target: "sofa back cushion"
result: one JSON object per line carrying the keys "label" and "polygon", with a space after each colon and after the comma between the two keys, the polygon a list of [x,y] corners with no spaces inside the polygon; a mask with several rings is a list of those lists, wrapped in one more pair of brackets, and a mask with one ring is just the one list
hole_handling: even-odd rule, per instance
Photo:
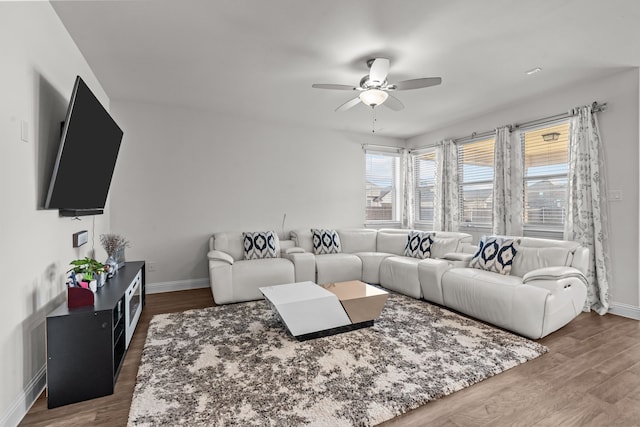
{"label": "sofa back cushion", "polygon": [[389,253],[401,256],[404,256],[405,247],[407,243],[410,230],[402,229],[385,229],[383,230],[378,230],[377,239],[377,252]]}
{"label": "sofa back cushion", "polygon": [[371,229],[346,229],[342,230],[337,230],[338,234],[339,234],[342,246],[342,252],[347,253],[376,252],[377,245],[376,247],[377,230]]}
{"label": "sofa back cushion", "polygon": [[243,237],[242,232],[221,232],[213,234],[213,249],[224,252],[232,256],[235,261],[244,260],[244,256]]}
{"label": "sofa back cushion", "polygon": [[431,248],[431,258],[442,258],[445,254],[453,252],[459,252],[459,249],[462,245],[461,238],[457,237],[442,237],[440,232],[437,232],[434,238],[434,241]]}
{"label": "sofa back cushion", "polygon": [[[585,261],[585,253],[588,254],[588,249],[583,247],[579,243],[572,241],[525,237],[503,236],[514,239],[520,238],[521,242],[517,254],[514,259],[512,264],[511,275],[522,277],[527,273],[531,271],[539,268],[563,266],[572,266],[579,269],[584,273],[586,270]],[[462,248],[464,252],[472,253],[472,247],[474,254],[478,248],[465,242]]]}
{"label": "sofa back cushion", "polygon": [[312,253],[313,255],[313,238],[310,227],[305,229],[292,230],[290,233],[291,238],[294,242],[296,247],[299,247],[305,250],[305,252]]}
{"label": "sofa back cushion", "polygon": [[521,245],[517,255],[514,259],[512,265],[511,274],[517,276],[522,277],[527,273],[536,269],[548,267],[569,266],[571,263],[571,252],[568,248],[562,247],[527,247]]}

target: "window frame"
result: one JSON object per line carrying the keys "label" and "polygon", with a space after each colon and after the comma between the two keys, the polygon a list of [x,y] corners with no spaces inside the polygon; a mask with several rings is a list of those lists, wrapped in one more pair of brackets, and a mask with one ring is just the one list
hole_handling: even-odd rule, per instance
{"label": "window frame", "polygon": [[[365,214],[364,225],[374,228],[381,227],[400,228],[402,221],[402,203],[401,196],[403,193],[402,152],[400,148],[396,149],[382,149],[364,148],[365,158]],[[370,155],[394,158],[396,163],[392,174],[391,181],[392,219],[388,220],[368,219],[369,200],[369,192],[367,188],[370,176],[368,168],[368,156]]]}

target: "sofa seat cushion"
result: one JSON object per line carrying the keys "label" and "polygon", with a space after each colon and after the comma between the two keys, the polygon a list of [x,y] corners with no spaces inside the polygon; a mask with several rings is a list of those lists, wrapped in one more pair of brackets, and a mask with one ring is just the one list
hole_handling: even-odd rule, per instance
{"label": "sofa seat cushion", "polygon": [[394,256],[394,254],[378,252],[358,252],[354,254],[360,258],[362,262],[362,281],[371,284],[380,284],[379,272],[382,261],[386,258]]}
{"label": "sofa seat cushion", "polygon": [[287,259],[279,258],[272,258],[270,259],[262,259],[241,261],[237,261],[233,264],[232,269],[233,286],[232,293],[234,302],[246,301],[262,299],[262,295],[258,288],[261,287],[295,282],[295,275],[293,263]]}
{"label": "sofa seat cushion", "polygon": [[338,254],[328,254],[316,255],[315,260],[316,262],[317,284],[323,284],[355,280],[360,280],[362,276],[362,262],[360,258],[354,254],[340,253]]}
{"label": "sofa seat cushion", "polygon": [[419,279],[418,268],[418,264],[424,260],[411,257],[397,256],[384,258],[380,266],[380,284],[384,287],[418,299],[422,297],[422,293]]}
{"label": "sofa seat cushion", "polygon": [[546,301],[551,294],[547,289],[522,284],[522,278],[515,276],[507,276],[492,272],[471,268],[452,268],[444,273],[442,277],[442,288],[444,304],[448,307],[493,324],[522,334],[529,337],[538,338],[542,335]]}

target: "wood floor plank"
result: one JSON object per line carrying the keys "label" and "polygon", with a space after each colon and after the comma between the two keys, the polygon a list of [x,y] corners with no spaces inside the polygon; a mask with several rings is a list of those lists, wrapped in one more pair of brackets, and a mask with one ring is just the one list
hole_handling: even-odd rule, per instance
{"label": "wood floor plank", "polygon": [[602,401],[613,404],[632,394],[640,388],[640,376],[632,372],[625,371],[602,382],[599,386],[589,390],[589,394],[597,398]]}
{"label": "wood floor plank", "polygon": [[610,409],[604,403],[595,399],[584,398],[580,399],[570,398],[572,399],[563,399],[561,407],[556,411],[535,423],[533,426],[540,427],[556,427],[560,426],[567,427],[582,427],[590,424],[595,418],[607,413]]}
{"label": "wood floor plank", "polygon": [[[448,396],[437,400],[382,424],[387,427],[392,426],[412,427],[521,426],[543,425],[548,426],[640,426],[640,322],[613,315],[600,316],[594,313],[583,313],[568,325],[538,342],[548,347],[550,352],[538,358]],[[50,410],[46,409],[46,399],[43,393],[22,421],[21,426],[126,426],[141,355],[146,338],[149,322],[155,314],[181,311],[214,305],[210,288],[185,291],[147,295],[147,302],[123,364],[113,395]]]}

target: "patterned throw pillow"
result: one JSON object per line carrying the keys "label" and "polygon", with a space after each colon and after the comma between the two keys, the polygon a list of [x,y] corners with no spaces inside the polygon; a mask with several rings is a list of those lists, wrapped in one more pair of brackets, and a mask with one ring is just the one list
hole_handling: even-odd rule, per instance
{"label": "patterned throw pillow", "polygon": [[495,236],[484,236],[480,241],[477,252],[474,255],[470,263],[471,267],[506,275],[510,274],[514,257],[516,257],[522,239],[513,239],[505,237]]}
{"label": "patterned throw pillow", "polygon": [[264,259],[269,258],[277,258],[277,235],[272,231],[267,231],[265,232],[243,232],[244,260]]}
{"label": "patterned throw pillow", "polygon": [[422,232],[416,231],[411,231],[408,235],[407,242],[404,253],[405,256],[422,259],[431,258],[431,247],[434,241],[435,233]]}
{"label": "patterned throw pillow", "polygon": [[335,230],[327,229],[311,229],[313,246],[314,254],[325,254],[340,253],[342,252],[340,239],[338,234]]}

